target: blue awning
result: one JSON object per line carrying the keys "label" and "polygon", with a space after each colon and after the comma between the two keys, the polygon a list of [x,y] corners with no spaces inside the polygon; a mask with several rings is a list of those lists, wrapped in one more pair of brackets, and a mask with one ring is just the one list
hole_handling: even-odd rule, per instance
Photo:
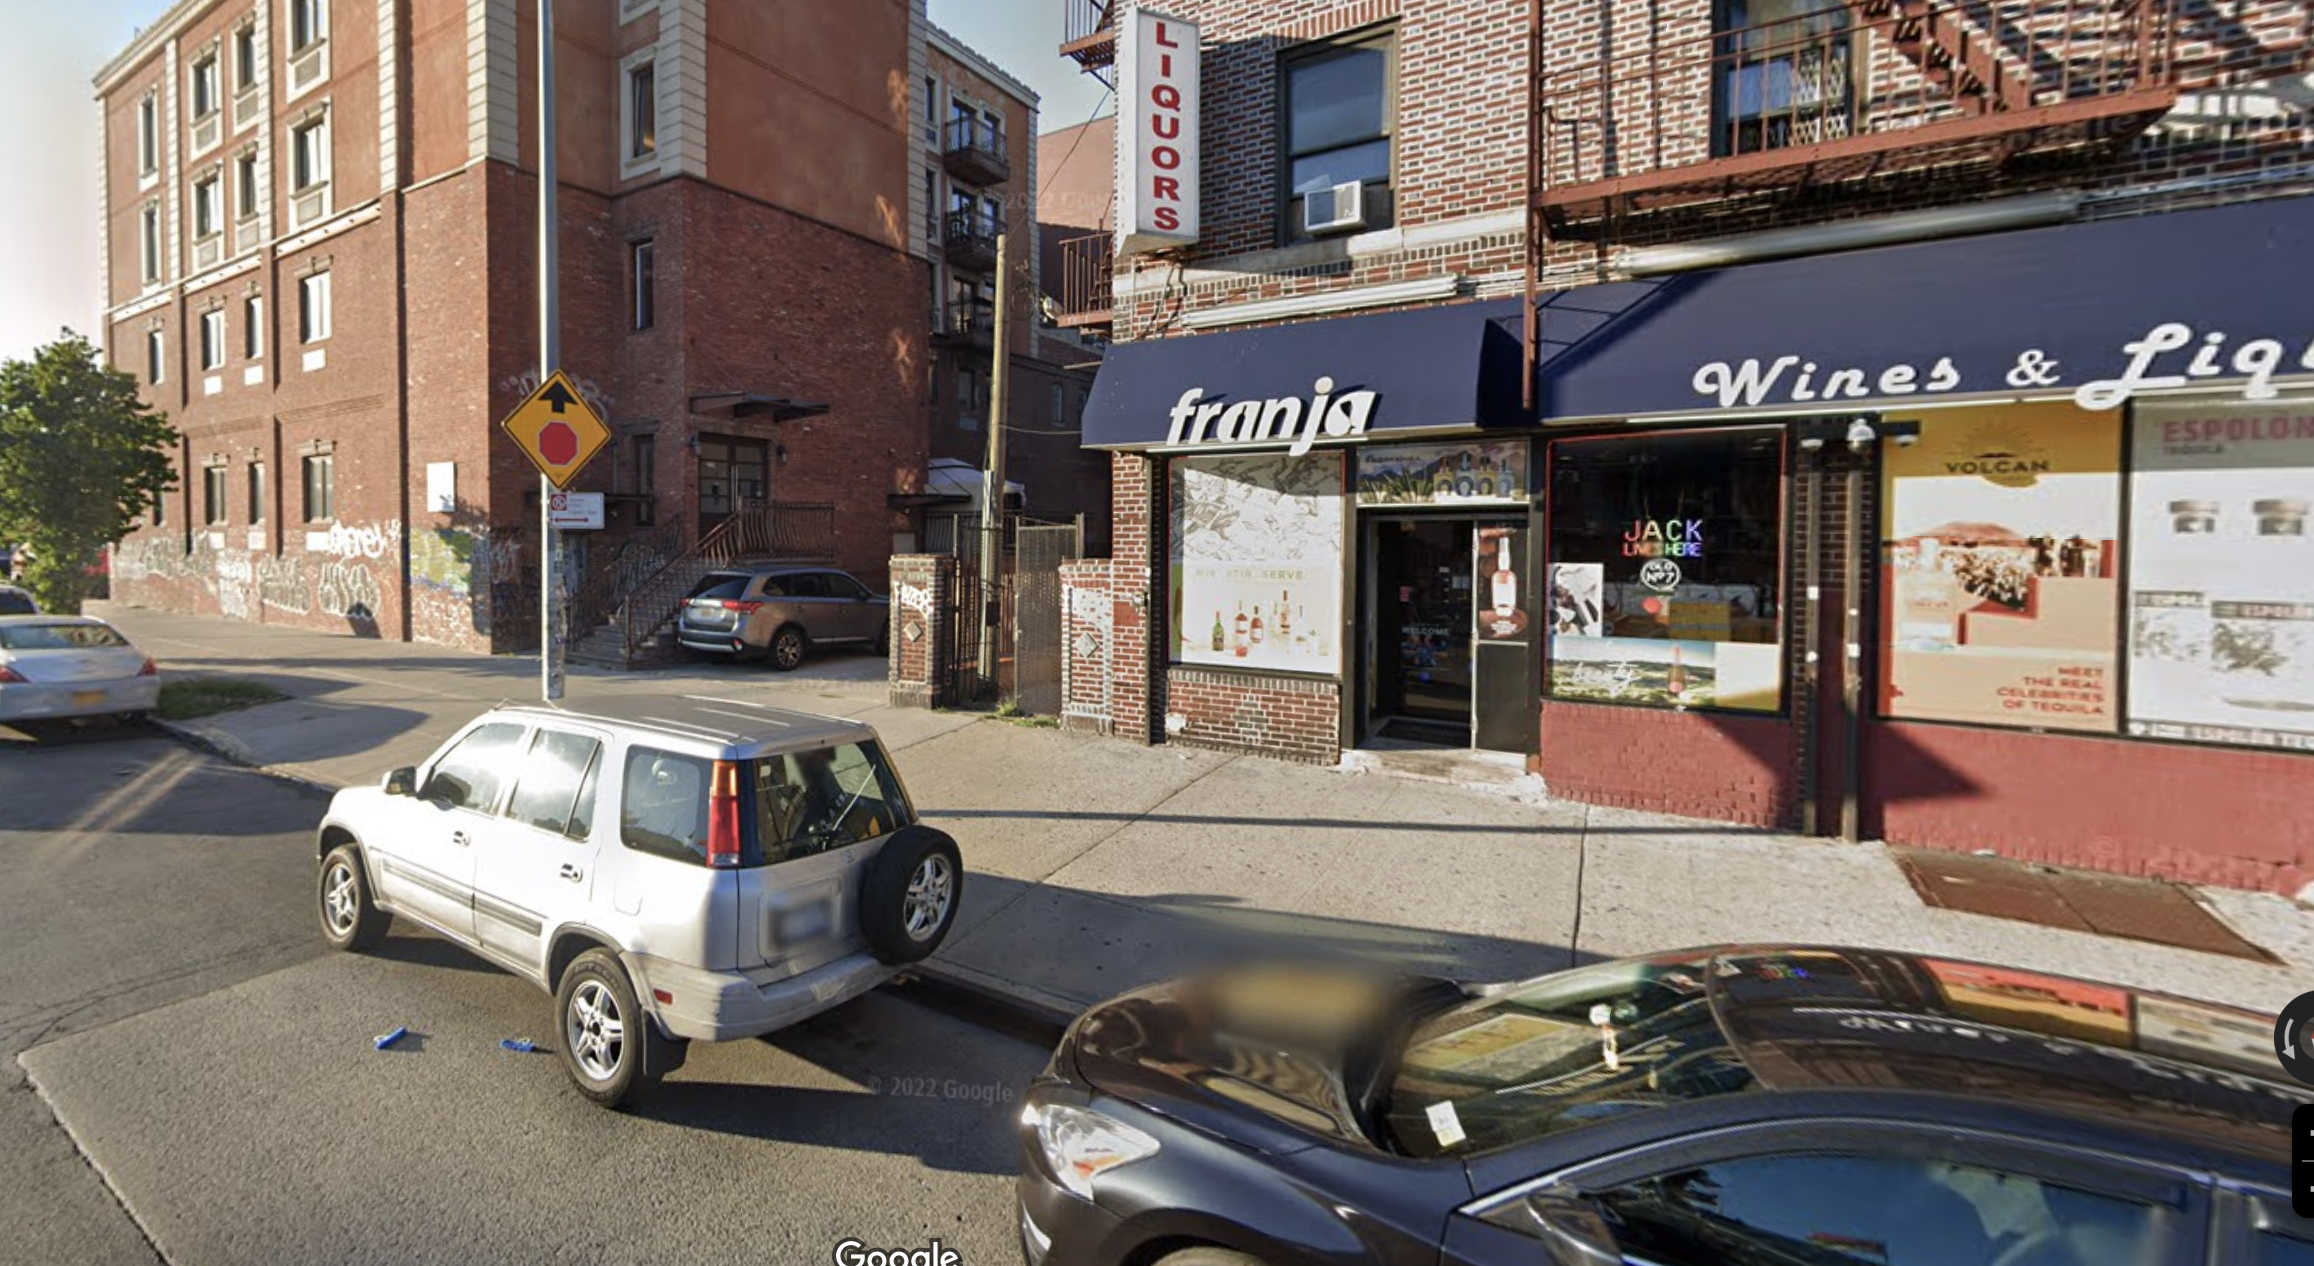
{"label": "blue awning", "polygon": [[[1940,398],[2050,396],[2131,377],[2132,346],[2163,330],[2136,377],[2178,378],[2159,387],[2250,378],[2270,356],[2274,378],[2314,374],[2314,285],[2314,198],[2289,198],[2211,209],[2068,225],[1815,256],[1556,292],[1540,303],[1539,404],[1546,420],[1771,410],[1785,413],[1916,404]],[[2206,347],[2214,374],[2194,375],[2190,365]],[[2090,394],[2106,403],[2127,392],[2114,389]]]}
{"label": "blue awning", "polygon": [[[1311,399],[1321,379],[1331,379],[1331,399],[1367,390],[1374,394],[1365,433],[1519,425],[1519,302],[1515,301],[1454,303],[1416,310],[1348,316],[1245,330],[1118,343],[1106,353],[1083,416],[1084,442],[1088,447],[1165,446],[1173,436],[1173,415],[1188,393],[1197,391],[1192,408]],[[1208,414],[1203,444],[1219,444],[1218,418]]]}

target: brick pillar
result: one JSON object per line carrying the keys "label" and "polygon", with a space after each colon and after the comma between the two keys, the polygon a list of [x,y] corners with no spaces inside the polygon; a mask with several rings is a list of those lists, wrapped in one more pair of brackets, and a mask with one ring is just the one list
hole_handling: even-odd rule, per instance
{"label": "brick pillar", "polygon": [[1156,463],[1133,453],[1112,454],[1112,558],[1081,560],[1063,565],[1062,725],[1069,730],[1117,737],[1144,744],[1160,741],[1155,725],[1162,711],[1150,701],[1162,692],[1163,662],[1157,655],[1162,617],[1155,581],[1163,574],[1153,561],[1163,535],[1151,529],[1162,509],[1155,495]]}
{"label": "brick pillar", "polygon": [[948,555],[896,555],[890,559],[892,628],[890,637],[889,698],[892,706],[935,707],[948,703],[953,673],[952,605],[955,599],[954,570],[957,560]]}

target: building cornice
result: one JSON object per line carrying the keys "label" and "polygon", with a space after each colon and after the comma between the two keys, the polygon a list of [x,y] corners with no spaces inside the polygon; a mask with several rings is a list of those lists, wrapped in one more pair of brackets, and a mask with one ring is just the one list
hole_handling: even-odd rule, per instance
{"label": "building cornice", "polygon": [[1004,71],[983,55],[963,43],[937,25],[927,21],[925,25],[930,45],[944,54],[963,64],[1031,109],[1039,105],[1039,96],[1022,81]]}
{"label": "building cornice", "polygon": [[98,97],[106,95],[150,56],[158,52],[187,26],[218,5],[223,0],[178,0],[159,20],[139,32],[122,51],[104,65],[91,79]]}

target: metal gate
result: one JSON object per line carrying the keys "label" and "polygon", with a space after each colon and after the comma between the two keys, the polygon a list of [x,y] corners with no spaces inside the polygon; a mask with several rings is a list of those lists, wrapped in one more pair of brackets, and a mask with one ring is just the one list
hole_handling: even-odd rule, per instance
{"label": "metal gate", "polygon": [[1070,523],[1030,525],[1024,522],[1017,528],[1015,566],[1013,573],[1013,665],[1014,697],[1021,710],[1034,715],[1058,716],[1061,706],[1062,607],[1060,565],[1082,556],[1082,516]]}

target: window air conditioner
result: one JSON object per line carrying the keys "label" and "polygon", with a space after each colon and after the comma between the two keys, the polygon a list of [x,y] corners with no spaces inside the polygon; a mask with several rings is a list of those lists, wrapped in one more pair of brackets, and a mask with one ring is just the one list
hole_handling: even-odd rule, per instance
{"label": "window air conditioner", "polygon": [[1363,185],[1358,182],[1347,182],[1307,193],[1303,198],[1304,231],[1313,234],[1365,227],[1367,222],[1363,196]]}

